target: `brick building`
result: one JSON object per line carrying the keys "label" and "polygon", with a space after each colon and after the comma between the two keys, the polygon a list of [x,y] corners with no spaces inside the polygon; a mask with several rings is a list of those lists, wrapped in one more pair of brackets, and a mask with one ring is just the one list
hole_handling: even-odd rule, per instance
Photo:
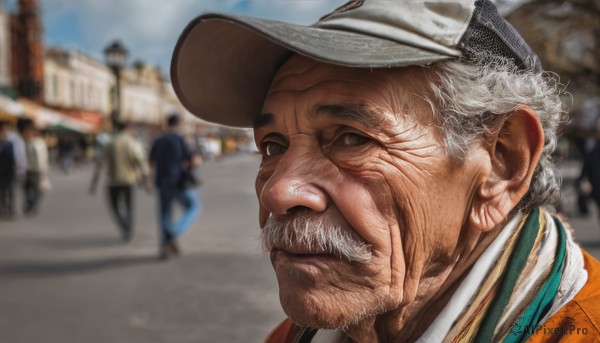
{"label": "brick building", "polygon": [[39,5],[37,0],[18,0],[18,8],[16,13],[11,16],[11,20],[12,72],[12,83],[18,95],[29,99],[39,103],[43,103],[43,96],[44,74],[43,68],[44,62],[43,31],[42,22],[39,11]]}

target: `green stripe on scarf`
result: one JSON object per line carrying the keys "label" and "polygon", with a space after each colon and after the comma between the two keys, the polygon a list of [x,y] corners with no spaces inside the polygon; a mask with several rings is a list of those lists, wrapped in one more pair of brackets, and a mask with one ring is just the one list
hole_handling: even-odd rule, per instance
{"label": "green stripe on scarf", "polygon": [[536,239],[540,224],[539,218],[540,214],[539,208],[535,208],[529,215],[519,236],[513,252],[507,265],[506,272],[488,311],[485,315],[480,326],[474,341],[477,342],[492,342],[493,334],[502,313],[508,303],[514,287],[518,279],[519,275],[525,266],[528,258]]}
{"label": "green stripe on scarf", "polygon": [[310,343],[317,332],[318,331],[317,329],[307,328],[303,328],[296,336],[293,342],[294,343]]}
{"label": "green stripe on scarf", "polygon": [[552,269],[548,278],[533,301],[514,325],[509,333],[503,342],[510,343],[525,342],[537,329],[541,319],[548,311],[552,307],[552,302],[558,290],[563,271],[566,246],[566,236],[564,228],[558,219],[553,218],[557,226],[559,235],[558,242],[558,249],[555,261],[552,267]]}
{"label": "green stripe on scarf", "polygon": [[[491,342],[494,332],[502,314],[509,301],[519,277],[526,265],[540,228],[540,208],[535,208],[530,213],[518,238],[516,245],[508,263],[506,272],[495,296],[481,324],[474,341],[479,342]],[[531,334],[532,330],[524,330],[525,325],[536,326],[539,320],[548,310],[557,291],[561,275],[566,243],[565,235],[562,226],[559,222],[559,246],[556,259],[549,277],[538,294],[508,335],[505,342],[523,342]],[[511,333],[521,331],[513,337]],[[516,325],[522,325],[520,331]]]}

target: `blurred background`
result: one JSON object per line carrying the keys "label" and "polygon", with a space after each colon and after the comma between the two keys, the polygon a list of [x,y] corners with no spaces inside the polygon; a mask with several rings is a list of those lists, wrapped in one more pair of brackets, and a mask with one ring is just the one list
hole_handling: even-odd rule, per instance
{"label": "blurred background", "polygon": [[[37,137],[46,145],[48,164],[36,213],[26,213],[21,206],[25,197],[19,185],[14,188],[14,211],[0,214],[0,342],[260,342],[284,316],[279,305],[276,281],[267,256],[260,250],[254,180],[259,161],[251,131],[210,125],[190,115],[175,97],[168,74],[171,53],[181,31],[192,18],[205,11],[218,11],[309,24],[346,1],[336,0],[257,0],[251,1],[187,0],[168,1],[154,0],[0,0],[0,120],[5,123],[5,137],[16,135],[16,123],[26,118],[34,123]],[[587,195],[590,185],[580,177],[584,160],[589,159],[600,136],[600,0],[495,0],[501,13],[516,27],[539,55],[546,70],[556,72],[571,94],[564,97],[571,119],[563,125],[557,160],[563,180],[563,195],[557,209],[570,218],[579,243],[600,259],[600,212]],[[165,128],[165,118],[174,111],[183,115],[186,142],[203,156],[204,163],[200,166],[202,213],[180,242],[182,256],[165,262],[158,259],[159,237],[156,193],[139,190],[134,193],[134,229],[132,239],[124,242],[110,214],[104,192],[92,196],[88,193],[96,161],[118,122],[128,122],[146,157],[153,141]]]}

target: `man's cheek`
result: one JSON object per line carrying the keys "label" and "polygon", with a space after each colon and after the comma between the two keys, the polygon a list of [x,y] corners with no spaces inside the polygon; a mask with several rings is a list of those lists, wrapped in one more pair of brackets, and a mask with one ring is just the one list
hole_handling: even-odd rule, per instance
{"label": "man's cheek", "polygon": [[376,256],[389,258],[392,254],[394,249],[393,242],[390,238],[393,230],[398,231],[401,225],[401,221],[405,214],[401,213],[399,203],[400,199],[405,199],[405,195],[398,192],[394,192],[387,179],[382,176],[370,179],[366,186],[368,194],[369,201],[364,203],[366,208],[352,213],[353,227],[357,227],[362,237],[372,245],[372,253]]}
{"label": "man's cheek", "polygon": [[265,209],[264,207],[259,205],[259,224],[261,228],[265,227],[267,221],[270,215],[270,212]]}

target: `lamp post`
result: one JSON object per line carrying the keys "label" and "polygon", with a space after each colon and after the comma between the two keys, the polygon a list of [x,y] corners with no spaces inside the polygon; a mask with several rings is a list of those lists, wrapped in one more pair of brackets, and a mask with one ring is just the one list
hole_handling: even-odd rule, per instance
{"label": "lamp post", "polygon": [[128,51],[119,40],[115,40],[104,49],[105,59],[106,57],[106,63],[112,70],[115,76],[115,86],[113,90],[113,110],[111,114],[111,118],[113,129],[115,129],[120,120],[121,104],[120,74],[122,69],[126,66],[128,57]]}

